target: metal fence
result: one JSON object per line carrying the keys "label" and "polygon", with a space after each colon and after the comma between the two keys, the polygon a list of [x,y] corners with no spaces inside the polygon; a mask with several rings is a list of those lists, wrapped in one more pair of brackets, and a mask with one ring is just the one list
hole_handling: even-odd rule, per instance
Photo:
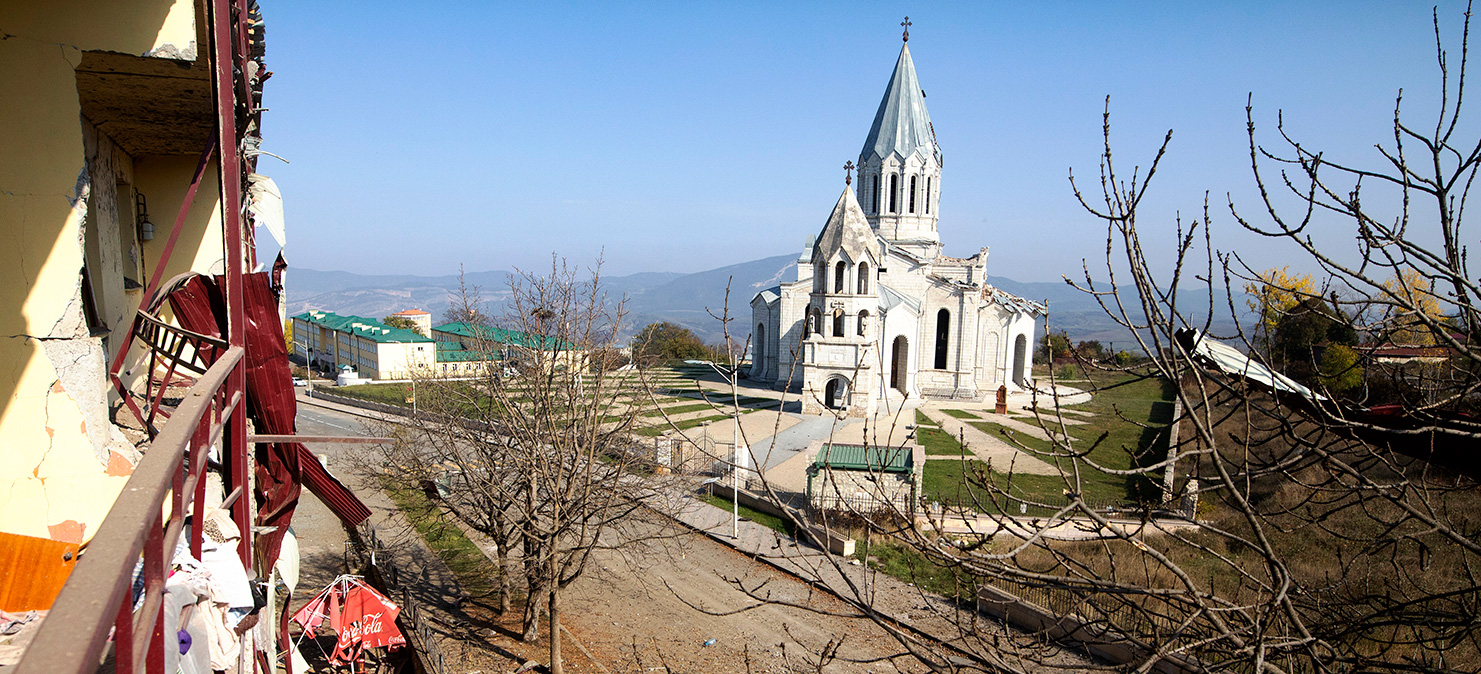
{"label": "metal fence", "polygon": [[414,635],[416,639],[415,650],[427,672],[434,674],[447,674],[446,659],[437,636],[427,617],[426,607],[412,596],[410,586],[400,584],[400,570],[388,555],[381,543],[381,537],[376,527],[367,523],[361,525],[356,548],[362,556],[361,562],[373,572],[370,576],[373,584],[390,597],[399,592],[401,611],[398,617],[398,622],[404,634]]}

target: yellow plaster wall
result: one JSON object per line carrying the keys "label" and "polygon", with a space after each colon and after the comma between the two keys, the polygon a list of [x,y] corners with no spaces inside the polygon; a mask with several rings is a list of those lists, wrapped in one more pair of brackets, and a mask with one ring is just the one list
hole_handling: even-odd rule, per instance
{"label": "yellow plaster wall", "polygon": [[79,271],[84,261],[81,239],[85,200],[80,199],[78,179],[85,163],[74,68],[81,56],[76,50],[22,39],[0,40],[0,188],[0,265],[6,280],[0,286],[0,340],[0,531],[43,537],[74,538],[67,530],[53,536],[53,527],[63,527],[70,519],[79,525],[71,530],[90,537],[127,477],[107,475],[107,466],[96,458],[78,405],[59,384],[56,372],[36,337],[77,337]]}
{"label": "yellow plaster wall", "polygon": [[[84,262],[82,235],[85,218],[85,156],[75,71],[83,49],[145,54],[168,44],[183,49],[195,41],[195,7],[191,1],[95,2],[8,2],[0,5],[0,80],[0,268],[5,275],[0,287],[0,414],[0,531],[75,541],[92,537],[132,470],[128,460],[115,452],[100,460],[89,437],[82,412],[36,337],[74,339],[84,348],[90,342],[80,309],[80,270]],[[199,265],[203,269],[219,263],[222,253],[215,174],[202,188],[190,223],[167,273]],[[194,159],[151,158],[148,169],[135,178],[161,195],[151,206],[170,207],[172,190],[182,196],[194,167]],[[163,237],[144,249],[153,269]]]}
{"label": "yellow plaster wall", "polygon": [[[219,167],[214,159],[207,168],[183,227],[174,251],[164,271],[163,281],[187,271],[215,274],[223,273],[225,255],[220,204]],[[198,163],[198,157],[145,155],[134,159],[135,190],[146,195],[156,227],[155,238],[142,246],[149,276],[154,274],[165,245]]]}
{"label": "yellow plaster wall", "polygon": [[[156,226],[154,240],[141,243],[146,277],[140,282],[147,285],[156,270],[198,162],[196,157],[147,155],[133,159],[134,189],[148,198],[151,218]],[[207,168],[173,251],[160,279],[161,285],[183,272],[194,271],[210,275],[222,273],[224,269],[224,250],[219,189],[219,167],[213,160]],[[134,388],[148,364],[144,348],[136,343],[125,361],[134,365],[119,374],[126,385]],[[167,306],[162,313],[169,317]]]}
{"label": "yellow plaster wall", "polygon": [[22,0],[0,4],[0,32],[39,42],[66,45],[79,49],[116,52],[137,55],[166,54],[158,50],[171,46],[182,52],[196,42],[196,9],[193,0],[69,0],[35,1]]}

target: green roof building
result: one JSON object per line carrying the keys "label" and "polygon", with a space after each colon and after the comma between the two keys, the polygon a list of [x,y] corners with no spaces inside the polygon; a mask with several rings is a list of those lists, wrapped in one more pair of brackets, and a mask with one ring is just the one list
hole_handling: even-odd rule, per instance
{"label": "green roof building", "polygon": [[924,448],[918,445],[883,447],[836,443],[817,443],[807,451],[813,459],[808,466],[807,494],[810,506],[815,511],[833,511],[868,517],[894,514],[913,518],[918,503],[925,462]]}

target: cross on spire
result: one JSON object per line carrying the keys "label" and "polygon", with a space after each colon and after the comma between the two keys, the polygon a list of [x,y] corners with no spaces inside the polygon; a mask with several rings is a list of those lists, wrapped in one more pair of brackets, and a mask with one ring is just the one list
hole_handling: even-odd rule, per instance
{"label": "cross on spire", "polygon": [[909,27],[914,24],[910,21],[907,15],[904,20],[900,25],[904,28],[903,35],[903,41],[908,43],[909,35]]}
{"label": "cross on spire", "polygon": [[851,160],[845,164],[844,167],[846,171],[846,185],[851,185],[851,179],[852,181],[851,173],[855,168],[855,166]]}

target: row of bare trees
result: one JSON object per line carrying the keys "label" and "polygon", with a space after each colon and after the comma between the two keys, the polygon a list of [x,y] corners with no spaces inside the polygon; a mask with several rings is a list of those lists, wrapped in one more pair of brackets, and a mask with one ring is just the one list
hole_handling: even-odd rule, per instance
{"label": "row of bare trees", "polygon": [[414,390],[417,414],[386,429],[397,441],[381,447],[370,467],[392,489],[423,489],[430,497],[429,506],[491,542],[496,549],[501,613],[509,616],[523,598],[522,637],[528,642],[540,638],[542,620],[546,623],[552,672],[563,672],[560,631],[562,591],[583,575],[595,551],[622,546],[632,548],[659,534],[636,518],[662,496],[649,482],[630,478],[641,469],[630,433],[643,408],[628,380],[605,367],[591,367],[590,359],[614,342],[622,327],[623,304],[607,302],[596,269],[585,275],[557,260],[548,274],[519,273],[511,278],[505,311],[497,319],[484,312],[478,287],[463,286],[453,297],[452,312],[464,319],[468,334],[455,345],[442,346],[463,368],[446,371],[425,369],[416,375]]}

